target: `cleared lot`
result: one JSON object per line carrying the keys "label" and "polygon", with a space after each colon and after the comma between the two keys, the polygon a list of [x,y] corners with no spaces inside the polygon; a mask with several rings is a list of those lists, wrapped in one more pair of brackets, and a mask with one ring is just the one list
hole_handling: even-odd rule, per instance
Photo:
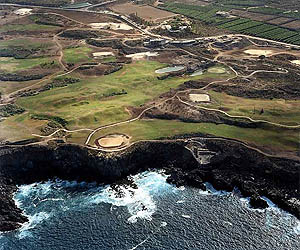
{"label": "cleared lot", "polygon": [[176,15],[174,13],[158,9],[155,8],[147,5],[136,5],[132,3],[127,3],[123,4],[120,4],[112,6],[111,9],[116,12],[127,15],[132,14],[137,14],[137,16],[142,18],[148,21],[156,21],[169,18]]}

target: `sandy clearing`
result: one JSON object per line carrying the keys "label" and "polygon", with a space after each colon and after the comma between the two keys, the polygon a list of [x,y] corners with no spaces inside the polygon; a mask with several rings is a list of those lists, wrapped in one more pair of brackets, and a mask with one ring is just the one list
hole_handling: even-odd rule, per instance
{"label": "sandy clearing", "polygon": [[93,53],[93,57],[103,57],[110,56],[114,56],[114,53],[112,52],[106,51],[108,52],[97,52]]}
{"label": "sandy clearing", "polygon": [[97,146],[101,148],[118,148],[123,147],[129,144],[129,140],[130,140],[129,136],[122,134],[111,134],[104,136],[97,139],[95,141],[96,146]]}
{"label": "sandy clearing", "polygon": [[133,3],[125,3],[123,4],[117,4],[112,6],[111,9],[116,12],[126,15],[135,14],[139,17],[140,17],[148,21],[158,21],[163,19],[167,19],[178,15],[164,10],[163,10],[155,8],[151,6],[147,5],[137,5]]}
{"label": "sandy clearing", "polygon": [[104,29],[121,30],[130,30],[134,29],[130,26],[124,23],[115,23],[110,22],[106,23],[91,23],[89,24],[92,28],[97,29]]}
{"label": "sandy clearing", "polygon": [[218,67],[211,67],[213,68],[209,68],[208,71],[210,73],[221,74],[226,73],[226,70],[224,68]]}
{"label": "sandy clearing", "polygon": [[210,102],[210,96],[207,94],[189,94],[189,97],[191,101],[196,102]]}
{"label": "sandy clearing", "polygon": [[269,56],[273,54],[274,53],[273,50],[255,49],[247,49],[249,50],[245,50],[244,53],[256,56],[261,56],[261,55],[265,56]]}
{"label": "sandy clearing", "polygon": [[121,146],[123,142],[123,138],[121,137],[117,137],[113,138],[102,138],[99,140],[98,141],[100,145],[100,146],[105,147],[116,147]]}
{"label": "sandy clearing", "polygon": [[298,65],[300,65],[300,60],[292,60],[291,63]]}
{"label": "sandy clearing", "polygon": [[150,52],[144,52],[132,54],[126,55],[127,58],[132,58],[134,60],[139,60],[149,57],[154,57],[159,55],[158,52],[152,52],[148,51]]}
{"label": "sandy clearing", "polygon": [[13,12],[16,14],[19,15],[26,15],[31,14],[32,9],[28,8],[23,8],[19,9]]}

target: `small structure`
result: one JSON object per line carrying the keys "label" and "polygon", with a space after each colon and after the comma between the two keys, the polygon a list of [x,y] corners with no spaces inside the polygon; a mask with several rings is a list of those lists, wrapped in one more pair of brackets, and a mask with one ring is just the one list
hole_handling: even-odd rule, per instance
{"label": "small structure", "polygon": [[165,39],[151,39],[149,40],[145,42],[144,41],[144,46],[147,47],[151,47],[151,48],[164,46],[165,45],[169,43],[169,41]]}
{"label": "small structure", "polygon": [[190,46],[195,44],[196,42],[196,40],[178,40],[174,41],[170,41],[169,44],[171,45],[180,47],[181,46]]}

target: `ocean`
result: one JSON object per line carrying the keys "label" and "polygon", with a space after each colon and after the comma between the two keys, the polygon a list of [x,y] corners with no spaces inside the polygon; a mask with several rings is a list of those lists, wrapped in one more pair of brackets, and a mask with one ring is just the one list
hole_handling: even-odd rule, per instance
{"label": "ocean", "polygon": [[210,184],[206,183],[207,191],[186,187],[176,187],[165,182],[167,177],[163,172],[152,171],[139,174],[130,177],[138,188],[119,186],[117,192],[108,185],[104,186],[93,183],[81,183],[59,180],[20,186],[18,191],[15,195],[15,200],[19,206],[29,218],[29,222],[25,224],[17,231],[0,234],[0,250],[16,250],[20,249],[37,250],[78,250],[89,249],[93,250],[118,249],[203,249],[208,250],[219,249],[248,249],[284,249],[288,250],[300,249],[300,222],[293,216],[277,208],[271,201],[266,199],[271,207],[263,210],[251,209],[249,205],[249,199],[241,197],[239,191],[227,192],[216,191]]}

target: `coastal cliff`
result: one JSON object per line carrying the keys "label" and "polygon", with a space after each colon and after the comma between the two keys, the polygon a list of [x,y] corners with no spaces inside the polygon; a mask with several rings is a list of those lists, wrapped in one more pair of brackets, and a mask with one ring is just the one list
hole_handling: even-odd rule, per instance
{"label": "coastal cliff", "polygon": [[26,146],[1,146],[0,151],[0,188],[1,192],[0,203],[0,231],[7,231],[17,229],[27,220],[20,209],[14,204],[13,193],[17,190],[16,186],[18,185],[44,181],[55,178],[83,181],[96,181],[100,183],[113,183],[124,179],[129,175],[144,171],[148,169],[165,169],[169,175],[168,181],[177,185],[188,185],[204,189],[204,182],[211,182],[216,189],[231,191],[237,186],[244,196],[251,197],[253,205],[263,206],[259,196],[265,196],[269,198],[280,207],[300,218],[300,189],[299,185],[300,161],[270,157],[237,143],[224,140],[202,140],[200,146],[205,148],[209,154],[213,153],[208,162],[200,164],[188,148],[189,144],[188,140],[170,142],[140,142],[123,151],[117,152],[104,152],[73,144],[30,145]]}

